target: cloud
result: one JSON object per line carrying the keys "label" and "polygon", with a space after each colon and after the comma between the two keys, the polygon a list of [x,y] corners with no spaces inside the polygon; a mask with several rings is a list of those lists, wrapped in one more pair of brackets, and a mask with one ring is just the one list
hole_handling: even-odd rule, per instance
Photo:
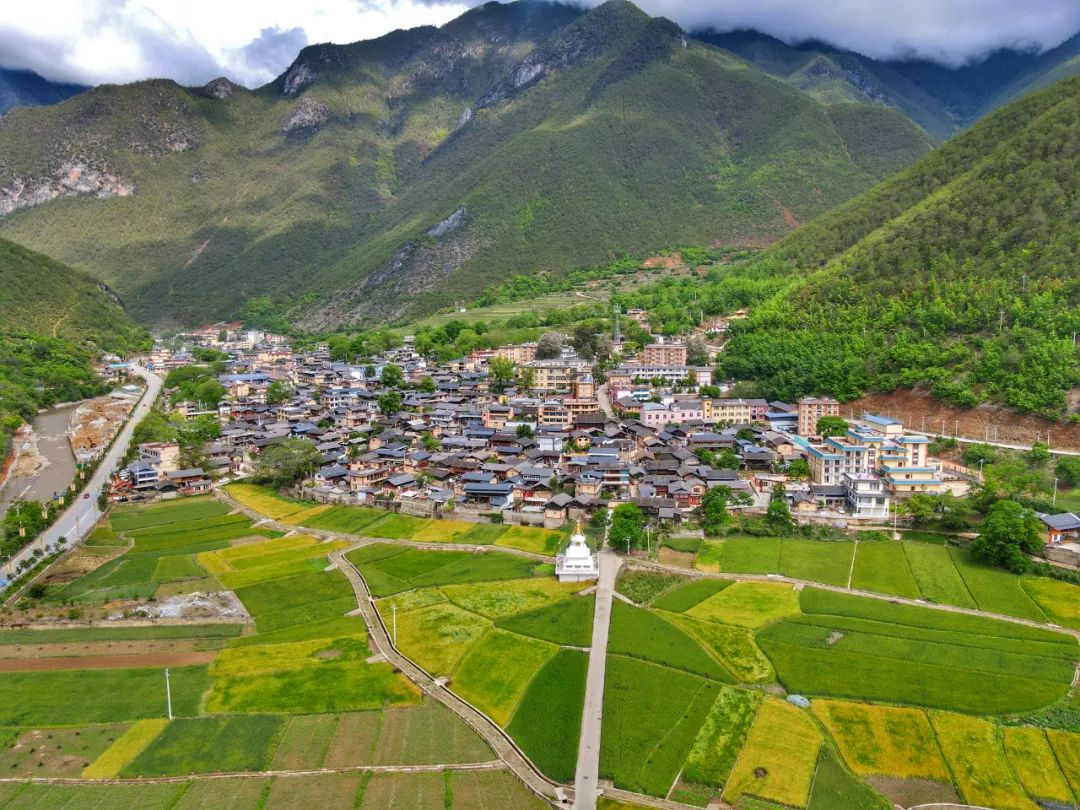
{"label": "cloud", "polygon": [[243,82],[255,83],[269,75],[275,75],[281,72],[283,67],[291,63],[299,52],[308,42],[307,34],[301,27],[295,27],[285,30],[275,26],[262,29],[257,37],[236,51],[232,66]]}
{"label": "cloud", "polygon": [[1073,0],[726,0],[638,0],[643,10],[668,17],[688,29],[714,28],[721,31],[752,27],[789,42],[819,39],[877,58],[922,57],[956,66],[1003,47],[1047,49],[1056,46],[1080,30],[1080,3]]}
{"label": "cloud", "polygon": [[[222,74],[251,87],[281,74],[306,42],[350,42],[377,37],[393,29],[447,23],[480,0],[129,0],[7,0],[0,24],[0,66],[31,69],[53,80],[97,84],[166,76],[195,86]],[[1052,48],[1080,29],[1080,1],[1065,0],[637,0],[646,12],[671,18],[688,30],[755,28],[791,42],[817,38],[879,58],[915,55],[951,64],[963,63],[1002,46]],[[583,0],[593,6],[600,0]]]}

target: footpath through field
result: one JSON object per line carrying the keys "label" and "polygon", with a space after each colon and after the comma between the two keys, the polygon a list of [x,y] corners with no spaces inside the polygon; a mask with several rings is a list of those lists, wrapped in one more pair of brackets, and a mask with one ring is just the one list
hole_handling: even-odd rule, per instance
{"label": "footpath through field", "polygon": [[595,810],[597,803],[600,753],[606,661],[610,620],[615,583],[622,560],[615,552],[605,546],[599,552],[599,579],[596,587],[593,632],[590,650],[575,780],[575,809],[580,810]]}
{"label": "footpath through field", "polygon": [[571,797],[563,786],[550,780],[541,773],[501,728],[494,721],[439,683],[428,673],[398,651],[392,642],[363,577],[359,571],[345,556],[349,551],[368,543],[359,543],[348,549],[341,549],[330,553],[330,558],[346,576],[354,591],[359,606],[356,612],[364,618],[369,630],[369,640],[372,651],[381,654],[408,678],[425,692],[455,714],[480,735],[518,778],[535,793],[556,804],[566,804]]}

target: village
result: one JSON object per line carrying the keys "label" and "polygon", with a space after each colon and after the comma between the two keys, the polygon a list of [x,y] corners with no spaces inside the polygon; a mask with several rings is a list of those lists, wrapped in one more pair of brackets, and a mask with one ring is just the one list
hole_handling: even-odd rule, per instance
{"label": "village", "polygon": [[292,485],[293,492],[318,502],[378,506],[418,516],[501,522],[551,528],[586,518],[608,504],[633,503],[655,524],[679,524],[693,514],[708,489],[727,486],[740,510],[763,513],[778,485],[796,521],[852,528],[894,522],[911,495],[964,494],[979,472],[930,457],[931,437],[907,431],[900,421],[867,413],[845,421],[836,399],[807,397],[791,403],[724,396],[730,385],[714,378],[710,365],[688,365],[689,340],[659,338],[607,370],[603,382],[596,381],[594,365],[564,344],[554,356],[538,356],[537,341],[480,351],[440,364],[414,349],[412,336],[360,364],[333,361],[325,344],[307,352],[294,351],[285,337],[218,323],[180,336],[180,348],[156,347],[147,365],[159,374],[198,364],[194,352],[214,350],[223,357],[218,404],[173,398],[171,407],[188,419],[213,418],[220,422],[220,436],[201,447],[202,466],[183,468],[179,443],[145,442],[112,488],[113,500],[206,493],[217,477],[246,477],[266,449],[287,440],[307,441],[318,451],[318,468]]}

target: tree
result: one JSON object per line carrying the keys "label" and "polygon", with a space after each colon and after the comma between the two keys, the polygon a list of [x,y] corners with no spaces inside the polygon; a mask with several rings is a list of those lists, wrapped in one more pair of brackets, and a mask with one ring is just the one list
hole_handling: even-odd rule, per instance
{"label": "tree", "polygon": [[421,433],[421,443],[425,450],[429,452],[436,452],[441,446],[441,441],[429,431],[425,431]]}
{"label": "tree", "polygon": [[519,375],[519,384],[526,392],[531,391],[535,384],[535,370],[532,368],[527,366],[522,368]]}
{"label": "tree", "polygon": [[803,458],[796,458],[789,463],[787,467],[787,474],[791,479],[802,480],[809,478],[810,472],[808,461]]}
{"label": "tree", "polygon": [[732,491],[728,486],[717,486],[708,489],[703,496],[699,508],[701,519],[702,528],[706,535],[715,536],[719,534],[730,518],[727,507]]}
{"label": "tree", "polygon": [[970,467],[976,467],[981,464],[989,464],[994,462],[997,456],[997,452],[995,448],[986,444],[974,444],[965,448],[963,452],[963,459],[965,464]]}
{"label": "tree", "polygon": [[384,415],[388,416],[395,413],[400,410],[402,402],[401,394],[395,391],[390,391],[379,396],[376,401],[380,412]]}
{"label": "tree", "polygon": [[320,468],[322,456],[312,442],[303,439],[289,438],[269,446],[264,449],[254,463],[254,476],[256,480],[279,487],[292,485],[314,474]]}
{"label": "tree", "polygon": [[530,425],[522,423],[517,426],[516,431],[517,438],[534,438],[534,431]]}
{"label": "tree", "polygon": [[537,359],[550,359],[559,357],[565,343],[565,337],[562,333],[553,331],[542,334],[537,343],[536,355]]}
{"label": "tree", "polygon": [[1060,484],[1069,488],[1080,486],[1080,457],[1062,457],[1058,462],[1055,468],[1055,474],[1058,479]]}
{"label": "tree", "polygon": [[399,366],[392,364],[388,364],[383,369],[380,376],[380,381],[382,385],[389,387],[400,387],[404,382],[404,375],[403,370]]}
{"label": "tree", "polygon": [[925,526],[936,518],[936,510],[939,502],[936,497],[925,493],[916,493],[898,505],[900,511],[911,518],[914,526]]}
{"label": "tree", "polygon": [[816,427],[817,434],[824,438],[836,436],[844,436],[848,430],[848,422],[841,417],[837,416],[823,416],[818,419]]}
{"label": "tree", "polygon": [[1039,442],[1035,442],[1027,454],[1028,462],[1033,466],[1043,466],[1052,458],[1048,447],[1045,443]]}
{"label": "tree", "polygon": [[719,453],[715,458],[715,467],[722,469],[738,470],[741,465],[741,460],[736,451],[730,448],[726,448]]}
{"label": "tree", "polygon": [[644,530],[645,518],[643,513],[637,505],[630,503],[623,503],[616,507],[613,513],[608,535],[609,545],[618,550],[633,548],[643,548],[646,544]]}
{"label": "tree", "polygon": [[794,528],[794,521],[789,508],[786,497],[786,489],[782,483],[776,483],[773,488],[766,514],[766,521],[772,531],[781,535],[789,533]]}
{"label": "tree", "polygon": [[743,427],[738,430],[736,434],[737,439],[745,441],[756,441],[757,436],[753,429],[747,427]]}
{"label": "tree", "polygon": [[514,377],[514,365],[509,359],[502,357],[493,357],[489,363],[489,377],[492,388],[497,392],[501,393],[505,388],[512,384]]}
{"label": "tree", "polygon": [[200,403],[207,409],[211,410],[215,409],[226,394],[226,389],[217,380],[211,379],[207,379],[197,385],[194,389],[192,397],[196,402]]}
{"label": "tree", "polygon": [[1022,573],[1030,568],[1030,562],[1025,553],[1037,553],[1042,546],[1040,535],[1041,523],[1033,511],[1012,500],[1001,500],[991,506],[980,526],[980,533],[971,546],[972,552],[979,558],[1006,568],[1015,573]]}
{"label": "tree", "polygon": [[704,339],[699,336],[695,336],[690,339],[687,344],[687,364],[693,366],[703,366],[708,364],[709,360],[709,349]]}
{"label": "tree", "polygon": [[274,380],[268,387],[265,396],[267,405],[274,406],[282,404],[288,401],[292,395],[292,389],[288,384],[280,380]]}
{"label": "tree", "polygon": [[966,500],[958,497],[951,492],[945,491],[939,498],[941,506],[941,524],[946,529],[954,531],[968,528],[971,509]]}
{"label": "tree", "polygon": [[421,380],[418,386],[419,391],[430,394],[435,392],[437,388],[435,381],[430,375],[425,375]]}

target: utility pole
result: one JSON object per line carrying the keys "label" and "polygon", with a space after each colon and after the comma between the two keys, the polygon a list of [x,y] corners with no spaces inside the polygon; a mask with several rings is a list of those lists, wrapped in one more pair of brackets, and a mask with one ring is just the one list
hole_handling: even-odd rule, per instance
{"label": "utility pole", "polygon": [[1052,505],[1056,508],[1056,499],[1058,487],[1058,480],[1055,476],[1054,483]]}
{"label": "utility pole", "polygon": [[173,715],[171,701],[171,690],[169,669],[167,667],[165,671],[166,697],[167,701],[167,714],[169,721],[173,720]]}
{"label": "utility pole", "polygon": [[397,645],[397,618],[396,620],[397,609],[396,602],[392,606],[393,634],[393,639],[395,648]]}

